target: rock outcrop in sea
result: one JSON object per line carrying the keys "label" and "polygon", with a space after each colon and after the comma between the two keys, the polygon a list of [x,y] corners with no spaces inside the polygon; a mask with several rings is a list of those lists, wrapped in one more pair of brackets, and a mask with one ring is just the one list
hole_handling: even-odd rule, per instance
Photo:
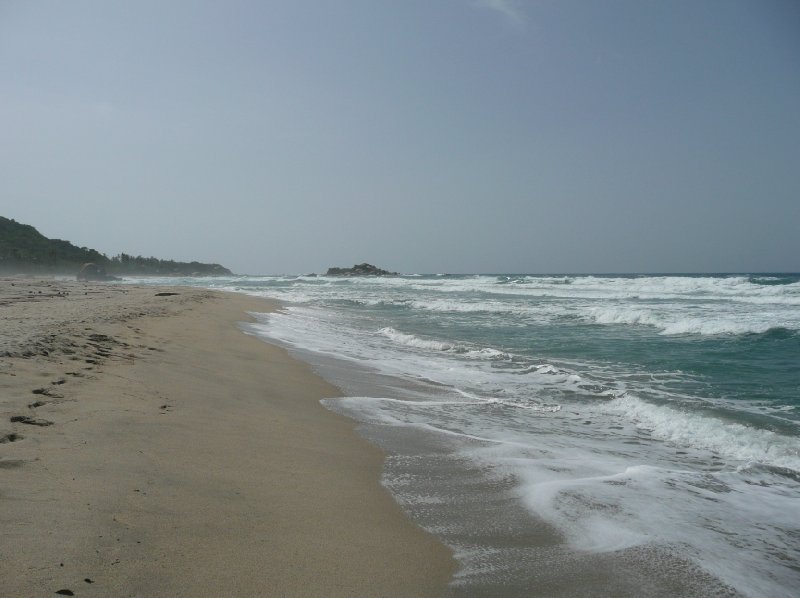
{"label": "rock outcrop in sea", "polygon": [[361,264],[357,264],[350,268],[332,267],[328,269],[326,276],[398,276],[398,272],[392,272],[381,269],[371,264],[365,262]]}

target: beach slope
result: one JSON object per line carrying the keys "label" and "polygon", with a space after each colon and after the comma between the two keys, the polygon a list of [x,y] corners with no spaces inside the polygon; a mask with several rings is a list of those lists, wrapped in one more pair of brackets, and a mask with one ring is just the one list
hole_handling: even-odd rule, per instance
{"label": "beach slope", "polygon": [[49,595],[66,589],[78,596],[409,596],[442,595],[455,567],[449,549],[409,522],[379,482],[383,454],[354,433],[352,422],[320,407],[319,400],[339,392],[283,350],[243,333],[236,323],[248,320],[247,312],[265,312],[277,306],[256,298],[187,288],[168,289],[41,280],[7,279],[0,281],[0,567],[0,595]]}

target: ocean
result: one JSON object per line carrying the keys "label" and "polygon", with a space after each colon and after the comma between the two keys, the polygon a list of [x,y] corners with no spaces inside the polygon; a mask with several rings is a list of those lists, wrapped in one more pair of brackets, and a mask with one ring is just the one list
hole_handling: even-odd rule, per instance
{"label": "ocean", "polygon": [[461,566],[451,587],[455,595],[727,596],[796,596],[800,587],[800,274],[749,275],[427,275],[355,278],[278,276],[201,279],[147,279],[147,283],[199,285],[278,299],[284,308],[273,314],[260,314],[243,330],[284,346],[342,389],[346,397],[326,399],[324,406],[357,420],[360,432],[387,452],[382,483],[415,521],[452,547]]}

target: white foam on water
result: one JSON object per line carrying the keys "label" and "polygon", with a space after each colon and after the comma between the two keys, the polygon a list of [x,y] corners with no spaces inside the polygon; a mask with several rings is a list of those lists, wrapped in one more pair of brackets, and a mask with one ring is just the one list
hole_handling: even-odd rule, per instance
{"label": "white foam on water", "polygon": [[[671,548],[749,596],[789,596],[795,571],[790,566],[800,555],[794,534],[800,532],[797,490],[779,474],[727,466],[708,470],[684,468],[673,452],[662,447],[642,445],[612,450],[604,438],[577,434],[581,419],[559,411],[533,413],[528,417],[512,418],[492,410],[503,401],[408,400],[370,397],[326,400],[327,405],[362,422],[383,426],[410,427],[456,442],[461,455],[501,477],[510,473],[520,482],[516,493],[529,510],[561,531],[572,550],[607,554],[640,546],[655,545]],[[764,559],[763,554],[784,555],[777,559]],[[420,500],[436,501],[427,493]],[[404,493],[413,492],[413,488],[404,487]]]}
{"label": "white foam on water", "polygon": [[[781,285],[762,285],[753,283],[746,277],[653,277],[621,278],[575,277],[566,285],[562,279],[526,277],[502,284],[496,277],[477,276],[468,278],[442,279],[375,278],[359,279],[306,279],[314,282],[271,288],[269,292],[281,300],[297,303],[320,301],[348,301],[367,306],[391,306],[442,313],[513,315],[522,322],[548,323],[563,317],[578,316],[597,323],[653,326],[666,335],[694,334],[703,335],[762,333],[775,328],[800,329],[800,283]],[[765,309],[753,310],[751,305],[761,305]]]}
{"label": "white foam on water", "polygon": [[[608,391],[610,399],[590,405],[527,405],[516,397],[457,401],[412,401],[363,397],[336,401],[337,409],[365,423],[413,428],[462,443],[460,454],[490,470],[511,473],[519,482],[518,496],[531,512],[560,529],[574,551],[613,552],[651,544],[670,547],[749,596],[787,596],[796,572],[784,564],[800,556],[795,536],[800,520],[798,486],[779,475],[740,475],[753,462],[778,467],[798,467],[797,440],[766,431],[649,403],[629,394],[620,396]],[[547,363],[526,368],[526,376],[556,380],[558,385],[575,388],[584,382],[581,376],[562,367]],[[674,457],[679,449],[702,461],[702,451],[712,451],[728,461],[717,461],[719,471],[683,468],[684,457]],[[787,559],[764,558],[765,554],[785,554]],[[609,428],[621,429],[610,435]]]}
{"label": "white foam on water", "polygon": [[378,330],[378,334],[382,335],[401,346],[429,351],[454,353],[466,358],[491,360],[506,359],[510,358],[508,353],[490,347],[475,348],[468,345],[422,338],[412,334],[402,333],[391,327],[385,327]]}
{"label": "white foam on water", "polygon": [[417,348],[436,351],[451,351],[456,349],[457,345],[450,343],[433,340],[423,339],[414,335],[402,333],[390,327],[386,327],[379,330],[378,332],[396,343],[409,347]]}
{"label": "white foam on water", "polygon": [[[429,433],[451,437],[463,441],[475,441],[485,443],[496,443],[494,439],[476,433],[474,434],[452,429],[446,425],[436,425],[419,414],[443,407],[460,406],[469,405],[470,401],[412,401],[381,397],[365,397],[350,397],[323,399],[321,403],[332,410],[349,416],[362,422],[377,425],[386,425],[402,427],[412,427]],[[485,401],[479,401],[478,404],[485,404]]]}
{"label": "white foam on water", "polygon": [[490,405],[494,404],[506,406],[518,409],[524,409],[541,413],[556,413],[562,410],[562,405],[556,404],[552,404],[548,405],[544,404],[532,404],[515,401],[504,400],[495,398],[491,398],[485,401]]}
{"label": "white foam on water", "polygon": [[[646,465],[629,465],[624,461],[612,458],[602,463],[589,459],[571,468],[559,460],[552,470],[544,463],[531,464],[515,471],[522,481],[521,496],[531,510],[562,530],[573,549],[594,552],[610,552],[652,544],[671,547],[681,555],[689,558],[748,596],[791,596],[797,574],[790,564],[800,558],[800,550],[793,535],[799,531],[797,498],[773,478],[745,479],[733,471],[706,473]],[[764,559],[765,554],[780,555],[778,559]]]}
{"label": "white foam on water", "polygon": [[655,437],[682,447],[692,447],[709,450],[744,463],[752,462],[791,469],[800,473],[800,438],[782,435],[766,429],[759,429],[733,422],[726,422],[716,417],[706,417],[696,412],[692,413],[683,412],[672,407],[651,404],[627,393],[602,405],[601,409],[628,417]]}
{"label": "white foam on water", "polygon": [[464,357],[479,359],[497,360],[504,359],[510,359],[510,355],[506,352],[491,348],[480,348],[478,349],[468,349],[463,354]]}
{"label": "white foam on water", "polygon": [[273,298],[295,305],[347,303],[375,308],[390,307],[443,314],[486,315],[476,326],[490,326],[494,321],[491,317],[503,318],[504,325],[551,324],[570,317],[600,324],[653,327],[664,335],[718,335],[759,334],[774,329],[800,330],[800,283],[782,284],[761,284],[747,276],[712,277],[674,276],[607,277],[591,276],[557,277],[528,276],[514,277],[479,276],[463,277],[385,277],[347,278],[274,276],[270,277],[234,277],[209,279],[193,278],[129,279],[133,282],[203,286]]}
{"label": "white foam on water", "polygon": [[414,308],[426,311],[460,313],[491,313],[506,314],[511,313],[526,314],[530,311],[530,307],[522,306],[517,306],[506,301],[476,300],[467,301],[445,297],[441,298],[431,298],[411,301],[409,305]]}
{"label": "white foam on water", "polygon": [[614,324],[645,325],[657,328],[662,334],[669,335],[691,334],[708,335],[763,333],[775,328],[800,329],[800,317],[766,311],[743,313],[721,311],[716,306],[702,309],[702,315],[687,315],[685,307],[667,306],[658,306],[658,308],[647,308],[624,306],[590,306],[585,313],[588,320],[601,324]]}
{"label": "white foam on water", "polygon": [[668,335],[696,334],[701,335],[715,335],[746,334],[750,333],[757,334],[764,333],[772,329],[795,327],[795,325],[781,325],[774,322],[745,322],[728,319],[721,319],[717,321],[709,321],[698,318],[691,318],[663,325],[662,333]]}
{"label": "white foam on water", "polygon": [[274,293],[296,292],[298,296],[343,298],[375,295],[391,300],[396,291],[419,291],[426,298],[420,299],[419,307],[424,309],[427,298],[435,302],[428,307],[436,309],[435,301],[457,293],[463,295],[449,305],[452,310],[471,309],[462,300],[472,294],[472,301],[486,300],[485,309],[503,309],[503,301],[489,296],[548,297],[584,299],[704,300],[800,306],[800,282],[788,284],[761,284],[747,276],[710,277],[694,276],[653,276],[619,277],[586,276],[560,277],[524,276],[515,278],[475,275],[467,277],[451,277],[421,278],[417,276],[352,278],[287,276],[196,278],[187,277],[127,278],[127,282],[147,284],[190,284],[250,292],[259,282]]}

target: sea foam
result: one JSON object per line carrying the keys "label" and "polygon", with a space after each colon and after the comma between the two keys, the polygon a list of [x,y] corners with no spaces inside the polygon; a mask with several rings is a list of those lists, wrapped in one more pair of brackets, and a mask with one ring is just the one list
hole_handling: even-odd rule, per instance
{"label": "sea foam", "polygon": [[705,416],[698,412],[690,412],[663,405],[655,405],[642,400],[629,393],[601,405],[604,411],[622,415],[633,420],[637,425],[651,433],[653,437],[672,443],[680,447],[692,447],[710,450],[728,458],[735,459],[745,464],[753,462],[790,469],[800,473],[800,439],[776,433],[770,430],[760,429],[734,422],[727,422],[717,417]]}

